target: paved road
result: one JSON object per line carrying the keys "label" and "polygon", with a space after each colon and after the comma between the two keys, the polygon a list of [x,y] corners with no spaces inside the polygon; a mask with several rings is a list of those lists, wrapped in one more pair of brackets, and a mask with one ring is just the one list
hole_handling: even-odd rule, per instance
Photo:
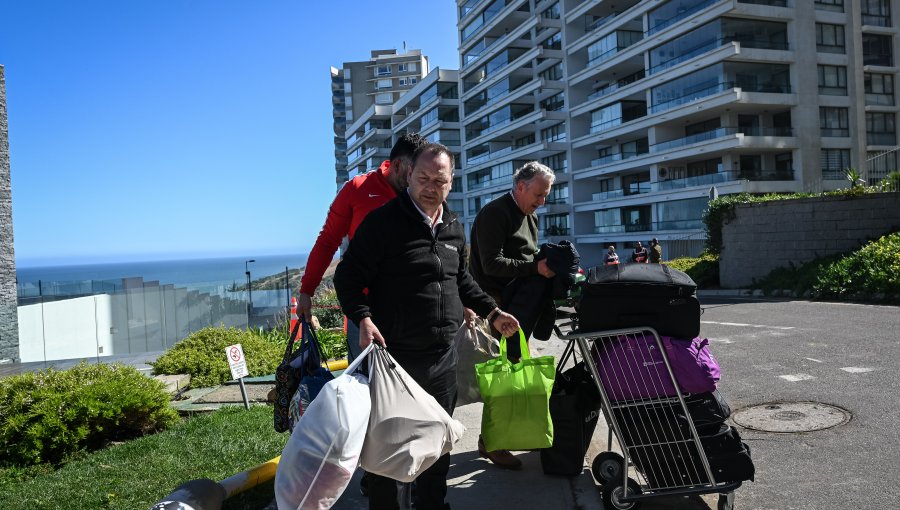
{"label": "paved road", "polygon": [[738,490],[736,509],[801,509],[896,508],[900,502],[900,438],[895,420],[900,416],[900,383],[897,376],[900,364],[900,308],[895,307],[813,302],[704,298],[701,334],[711,339],[713,351],[722,366],[723,374],[720,389],[734,410],[763,403],[781,401],[815,401],[839,406],[853,413],[849,424],[826,430],[795,434],[764,433],[742,429],[742,434],[751,447],[757,468],[757,480]]}

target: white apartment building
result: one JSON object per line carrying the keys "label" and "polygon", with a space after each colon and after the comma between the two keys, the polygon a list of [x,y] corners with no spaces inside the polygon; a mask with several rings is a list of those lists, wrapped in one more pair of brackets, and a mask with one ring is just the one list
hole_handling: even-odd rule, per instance
{"label": "white apartment building", "polygon": [[[339,187],[355,174],[372,168],[368,163],[383,155],[375,165],[375,169],[388,155],[392,145],[382,137],[384,129],[390,130],[389,113],[392,105],[407,91],[416,85],[428,72],[428,59],[418,50],[410,50],[398,54],[396,49],[372,50],[368,61],[345,62],[340,69],[331,67],[332,98],[335,136],[336,182]],[[377,107],[370,124],[360,120],[373,106]],[[369,131],[382,131],[382,133],[369,133]],[[387,111],[387,117],[382,116]]]}
{"label": "white apartment building", "polygon": [[[826,190],[845,186],[844,168],[858,168],[872,183],[897,168],[896,101],[898,20],[889,0],[457,0],[465,215],[470,223],[480,206],[510,188],[512,170],[524,161],[538,159],[557,171],[557,181],[547,205],[540,210],[543,240],[574,239],[586,265],[596,264],[609,244],[625,253],[636,242],[659,238],[666,258],[700,252],[704,239],[701,216],[711,195]],[[878,155],[878,166],[866,162]]]}

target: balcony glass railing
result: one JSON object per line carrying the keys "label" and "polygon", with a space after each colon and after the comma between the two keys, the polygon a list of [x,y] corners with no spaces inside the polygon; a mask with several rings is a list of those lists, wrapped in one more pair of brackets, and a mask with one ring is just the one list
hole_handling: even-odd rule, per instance
{"label": "balcony glass railing", "polygon": [[650,232],[664,230],[694,230],[703,228],[703,224],[702,219],[671,220],[656,222],[643,222],[628,224],[619,224],[595,225],[593,229],[594,233],[602,234],[619,233]]}
{"label": "balcony glass railing", "polygon": [[607,15],[596,19],[592,21],[586,20],[585,32],[590,32],[602,26],[620,14],[619,12],[613,12]]}
{"label": "balcony glass railing", "polygon": [[541,232],[544,237],[553,236],[566,236],[570,235],[570,228],[561,226],[549,226],[542,230]]}
{"label": "balcony glass railing", "polygon": [[480,164],[495,158],[511,153],[514,147],[510,146],[495,151],[483,153],[476,156],[467,158],[467,165],[475,165]]}
{"label": "balcony glass railing", "polygon": [[739,3],[743,3],[760,5],[764,5],[776,7],[787,7],[787,0],[738,0]]}
{"label": "balcony glass railing", "polygon": [[861,17],[862,17],[862,24],[865,25],[887,27],[891,27],[891,17],[887,15],[881,15],[867,14],[863,13]]}
{"label": "balcony glass railing", "polygon": [[681,12],[672,17],[665,20],[661,21],[648,29],[647,35],[651,35],[673,25],[679,21],[705,9],[710,6],[716,3],[719,0],[707,0]]}
{"label": "balcony glass railing", "polygon": [[614,162],[619,161],[630,159],[647,153],[645,152],[626,152],[622,153],[618,153],[600,157],[595,159],[591,161],[591,167],[599,166],[607,164]]}
{"label": "balcony glass railing", "polygon": [[620,189],[596,193],[591,194],[592,201],[603,201],[621,197],[624,196],[624,190]]}
{"label": "balcony glass railing", "polygon": [[865,93],[865,105],[891,106],[895,106],[894,94],[883,94]]}
{"label": "balcony glass railing", "polygon": [[735,82],[723,82],[718,84],[691,92],[692,93],[677,97],[667,101],[650,106],[648,109],[650,113],[657,113],[685,104],[734,88]]}
{"label": "balcony glass railing", "polygon": [[703,175],[687,177],[678,179],[664,180],[656,182],[656,187],[658,191],[662,191],[676,189],[680,189],[697,186],[706,186],[718,183],[732,181],[737,179],[737,173],[733,172],[721,172]]}
{"label": "balcony glass railing", "polygon": [[512,175],[502,177],[493,179],[489,179],[477,182],[470,181],[468,184],[468,190],[475,190],[482,189],[512,182]]}
{"label": "balcony glass railing", "polygon": [[645,77],[644,69],[601,88],[600,88],[589,95],[587,99],[588,101],[602,97],[639,80]]}
{"label": "balcony glass railing", "polygon": [[867,132],[867,145],[896,145],[897,138],[896,133],[888,132],[883,132],[877,133],[871,132]]}
{"label": "balcony glass railing", "polygon": [[737,178],[753,181],[790,181],[794,180],[794,168],[777,168],[775,169],[740,169],[737,173]]}
{"label": "balcony glass railing", "polygon": [[820,128],[820,135],[823,137],[849,137],[849,128]]}

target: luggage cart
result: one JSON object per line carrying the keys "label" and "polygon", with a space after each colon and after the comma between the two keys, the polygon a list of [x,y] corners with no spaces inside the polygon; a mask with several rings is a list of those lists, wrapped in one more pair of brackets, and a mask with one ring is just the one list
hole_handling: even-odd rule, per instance
{"label": "luggage cart", "polygon": [[[673,373],[663,344],[657,332],[651,328],[630,328],[593,332],[572,331],[564,335],[557,328],[557,336],[564,340],[576,342],[602,398],[603,412],[609,426],[608,451],[600,453],[592,462],[592,473],[601,486],[604,508],[623,510],[637,510],[643,500],[663,496],[680,496],[719,493],[718,510],[732,510],[735,491],[743,482],[717,482],[699,435]],[[611,451],[613,433],[624,455]],[[629,469],[637,474],[642,483],[629,476]]]}

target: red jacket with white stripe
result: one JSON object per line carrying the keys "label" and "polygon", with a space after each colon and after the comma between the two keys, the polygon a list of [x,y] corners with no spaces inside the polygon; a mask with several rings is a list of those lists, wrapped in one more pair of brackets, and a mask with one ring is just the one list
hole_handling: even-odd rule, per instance
{"label": "red jacket with white stripe", "polygon": [[357,228],[368,213],[384,204],[396,196],[396,192],[389,182],[390,161],[385,160],[378,169],[355,177],[346,183],[338,193],[330,207],[324,224],[310,253],[302,279],[300,292],[312,296],[320,283],[324,273],[345,236],[352,238]]}

